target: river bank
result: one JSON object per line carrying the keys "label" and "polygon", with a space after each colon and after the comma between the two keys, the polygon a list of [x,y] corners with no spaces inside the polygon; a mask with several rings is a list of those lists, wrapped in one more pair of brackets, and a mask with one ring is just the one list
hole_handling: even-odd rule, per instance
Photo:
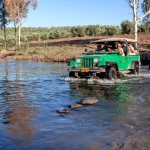
{"label": "river bank", "polygon": [[[90,44],[91,41],[104,38],[108,38],[111,36],[100,36],[96,37],[74,37],[66,38],[56,39],[45,41],[34,41],[27,43],[22,43],[22,48],[20,51],[16,51],[11,47],[10,47],[6,50],[1,50],[0,53],[0,58],[4,58],[18,60],[29,60],[47,62],[67,62],[71,59],[83,53],[85,49],[89,50],[93,50],[96,49],[96,45]],[[146,50],[150,50],[150,35],[148,34],[143,34],[139,35],[139,41],[140,47]],[[121,35],[117,37],[133,38],[132,35]]]}

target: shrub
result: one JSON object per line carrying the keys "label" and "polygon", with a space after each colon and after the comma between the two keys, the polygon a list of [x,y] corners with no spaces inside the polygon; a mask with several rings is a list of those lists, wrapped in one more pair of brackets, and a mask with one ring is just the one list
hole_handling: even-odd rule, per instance
{"label": "shrub", "polygon": [[49,36],[48,37],[48,33],[44,32],[46,33],[43,33],[40,35],[40,39],[43,40],[48,40]]}
{"label": "shrub", "polygon": [[139,32],[148,33],[150,33],[150,21],[147,22],[142,24],[138,26],[139,30]]}
{"label": "shrub", "polygon": [[101,34],[101,27],[98,25],[90,25],[86,27],[86,35],[91,36],[97,36]]}
{"label": "shrub", "polygon": [[117,26],[106,26],[105,29],[105,33],[103,34],[111,36],[113,35],[116,35],[120,33],[120,28]]}
{"label": "shrub", "polygon": [[123,34],[128,34],[132,32],[133,24],[133,23],[127,20],[125,22],[124,20],[121,24],[121,29]]}

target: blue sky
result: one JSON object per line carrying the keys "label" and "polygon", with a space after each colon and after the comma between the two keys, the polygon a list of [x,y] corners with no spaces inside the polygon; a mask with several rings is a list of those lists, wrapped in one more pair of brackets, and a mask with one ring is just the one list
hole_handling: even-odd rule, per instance
{"label": "blue sky", "polygon": [[56,26],[54,27],[63,26],[67,26],[88,25],[97,25],[95,24],[104,25],[120,25],[121,21],[128,20],[132,21],[133,20],[132,11],[125,0],[38,0],[38,6],[36,10],[30,10],[30,11],[26,19],[23,20],[23,25],[21,26],[32,27],[49,27]]}

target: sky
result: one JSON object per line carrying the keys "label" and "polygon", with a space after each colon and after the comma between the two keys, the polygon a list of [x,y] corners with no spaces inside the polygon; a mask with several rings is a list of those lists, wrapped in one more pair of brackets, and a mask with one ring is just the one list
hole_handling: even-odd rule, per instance
{"label": "sky", "polygon": [[30,9],[27,18],[23,20],[23,22],[22,26],[27,27],[58,27],[84,25],[97,25],[95,24],[104,25],[116,25],[120,26],[121,22],[125,20],[127,20],[132,21],[133,19],[132,11],[128,4],[127,4],[126,0],[38,0],[38,7],[34,10]]}

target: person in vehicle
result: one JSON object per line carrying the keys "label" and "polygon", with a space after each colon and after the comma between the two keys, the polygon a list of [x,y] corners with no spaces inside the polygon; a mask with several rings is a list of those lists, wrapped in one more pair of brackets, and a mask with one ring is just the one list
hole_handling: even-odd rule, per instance
{"label": "person in vehicle", "polygon": [[111,51],[111,48],[110,50],[109,45],[105,44],[107,45],[103,45],[105,46],[101,49],[104,51]]}
{"label": "person in vehicle", "polygon": [[94,51],[102,51],[101,46],[100,44],[97,44],[97,49]]}
{"label": "person in vehicle", "polygon": [[122,44],[121,43],[117,43],[117,51],[119,51],[119,53],[123,56],[125,56],[122,46]]}
{"label": "person in vehicle", "polygon": [[127,47],[128,49],[128,54],[131,55],[135,55],[135,51],[133,45],[132,47],[131,43],[128,43]]}

